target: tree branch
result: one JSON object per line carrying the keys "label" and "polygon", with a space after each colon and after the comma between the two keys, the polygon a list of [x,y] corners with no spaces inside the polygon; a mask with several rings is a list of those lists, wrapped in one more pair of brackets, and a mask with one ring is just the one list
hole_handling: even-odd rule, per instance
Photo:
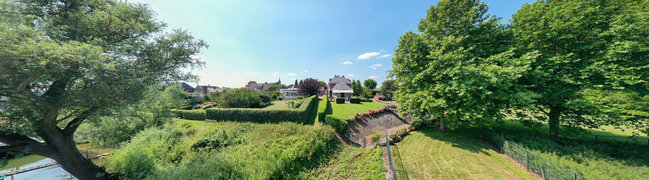
{"label": "tree branch", "polygon": [[93,113],[97,111],[98,108],[97,107],[93,107],[85,111],[76,117],[66,125],[67,126],[63,129],[63,133],[65,136],[69,136],[73,135],[73,134],[86,118],[93,114]]}
{"label": "tree branch", "polygon": [[41,144],[41,143],[27,136],[21,134],[13,133],[0,133],[0,142],[11,145],[22,144]]}

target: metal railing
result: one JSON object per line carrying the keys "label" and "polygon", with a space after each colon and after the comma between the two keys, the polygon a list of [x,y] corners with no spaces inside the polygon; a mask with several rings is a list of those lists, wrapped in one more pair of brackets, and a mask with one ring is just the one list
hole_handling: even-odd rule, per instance
{"label": "metal railing", "polygon": [[386,146],[388,154],[389,164],[391,170],[393,175],[394,180],[398,180],[398,177],[397,172],[394,165],[393,158],[391,151],[389,136],[386,130]]}

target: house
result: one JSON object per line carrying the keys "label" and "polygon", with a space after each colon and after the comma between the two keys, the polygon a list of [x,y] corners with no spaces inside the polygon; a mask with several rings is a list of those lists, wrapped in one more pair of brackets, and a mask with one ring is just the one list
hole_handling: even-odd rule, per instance
{"label": "house", "polygon": [[280,91],[281,95],[285,98],[288,99],[292,99],[297,97],[298,96],[304,96],[304,94],[299,92],[298,88],[297,88],[293,86],[288,87],[290,88],[280,89]]}
{"label": "house", "polygon": [[215,92],[223,92],[227,90],[228,88],[223,87],[211,86],[209,84],[206,86],[197,85],[194,89],[193,93],[197,93],[199,98],[203,99],[205,95],[206,95],[211,98],[212,98],[212,93]]}
{"label": "house", "polygon": [[276,82],[268,83],[266,82],[262,83],[258,83],[255,81],[251,81],[247,84],[246,88],[247,87],[251,90],[261,90],[266,91],[268,90],[270,86],[275,85],[281,85],[281,79],[280,79]]}
{"label": "house", "polygon": [[194,88],[190,85],[186,83],[182,82],[184,83],[181,84],[182,88],[185,92],[192,93],[195,91],[195,88]]}
{"label": "house", "polygon": [[330,79],[329,80],[327,93],[329,97],[347,98],[353,96],[354,92],[352,88],[352,84],[351,81],[343,76],[339,76],[337,75]]}

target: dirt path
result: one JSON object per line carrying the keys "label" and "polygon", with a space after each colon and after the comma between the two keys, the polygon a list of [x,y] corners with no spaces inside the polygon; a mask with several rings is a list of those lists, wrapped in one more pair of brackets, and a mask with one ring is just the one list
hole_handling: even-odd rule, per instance
{"label": "dirt path", "polygon": [[[368,148],[377,146],[371,142],[369,137],[379,131],[384,133],[378,144],[385,143],[385,136],[396,131],[400,129],[409,127],[412,122],[412,117],[407,117],[403,118],[399,117],[396,108],[392,108],[385,112],[366,118],[354,121],[349,123],[349,127],[347,133],[340,135],[340,138],[346,143],[358,147]],[[384,134],[387,130],[388,134]]]}

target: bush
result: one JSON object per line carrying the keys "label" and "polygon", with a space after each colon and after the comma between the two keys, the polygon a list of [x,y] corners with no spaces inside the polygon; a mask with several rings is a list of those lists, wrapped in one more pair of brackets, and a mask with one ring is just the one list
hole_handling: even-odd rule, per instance
{"label": "bush", "polygon": [[261,94],[259,96],[264,105],[268,104],[272,102],[273,98],[267,95]]}
{"label": "bush", "polygon": [[224,108],[210,109],[206,110],[207,119],[215,120],[232,121],[252,122],[263,123],[292,122],[302,123],[306,123],[309,115],[312,111],[316,111],[318,109],[313,108],[317,102],[317,97],[313,96],[305,100],[297,109],[281,110],[254,109],[244,108]]}
{"label": "bush", "polygon": [[357,104],[361,103],[361,99],[358,97],[354,97],[350,98],[350,103],[354,103]]}
{"label": "bush", "polygon": [[365,98],[361,99],[361,102],[373,102],[373,100],[369,98]]}
{"label": "bush", "polygon": [[296,99],[304,99],[304,96],[297,96]]}
{"label": "bush", "polygon": [[343,134],[341,133],[346,133],[348,129],[348,123],[346,120],[329,115],[326,115],[325,123],[333,127],[336,131],[337,132]]}
{"label": "bush", "polygon": [[328,98],[326,95],[323,97],[323,101],[320,102],[318,109],[318,118],[319,122],[323,122],[324,123],[326,119],[326,116],[331,114],[333,113],[332,109],[331,104],[327,99]]}
{"label": "bush", "polygon": [[107,171],[112,172],[118,172],[131,179],[142,179],[153,172],[155,169],[155,165],[154,160],[150,157],[144,151],[130,150],[125,152],[121,152],[111,157],[112,160],[107,162]]}
{"label": "bush", "polygon": [[334,98],[336,103],[339,104],[344,104],[345,103],[345,99],[343,98]]}
{"label": "bush", "polygon": [[195,151],[197,151],[201,149],[212,150],[217,150],[228,146],[237,144],[241,143],[241,140],[237,138],[237,134],[230,134],[223,129],[219,129],[221,130],[216,130],[211,132],[209,136],[206,138],[200,139],[193,144],[192,143],[191,149]]}
{"label": "bush", "polygon": [[219,98],[217,102],[219,103],[218,106],[224,108],[258,108],[262,107],[264,103],[259,95],[253,91],[247,89],[242,88],[230,90],[222,94]]}
{"label": "bush", "polygon": [[406,134],[410,132],[410,129],[408,128],[403,128],[391,134],[390,135],[391,142],[395,143],[401,141]]}
{"label": "bush", "polygon": [[376,131],[378,132],[374,132],[376,133],[370,136],[370,141],[373,143],[377,143],[380,139],[383,134],[384,133],[380,131]]}
{"label": "bush", "polygon": [[[177,118],[193,120],[205,120],[206,118],[206,112],[203,110],[175,110],[175,113],[173,114],[176,114]],[[178,116],[179,114],[181,116]]]}

